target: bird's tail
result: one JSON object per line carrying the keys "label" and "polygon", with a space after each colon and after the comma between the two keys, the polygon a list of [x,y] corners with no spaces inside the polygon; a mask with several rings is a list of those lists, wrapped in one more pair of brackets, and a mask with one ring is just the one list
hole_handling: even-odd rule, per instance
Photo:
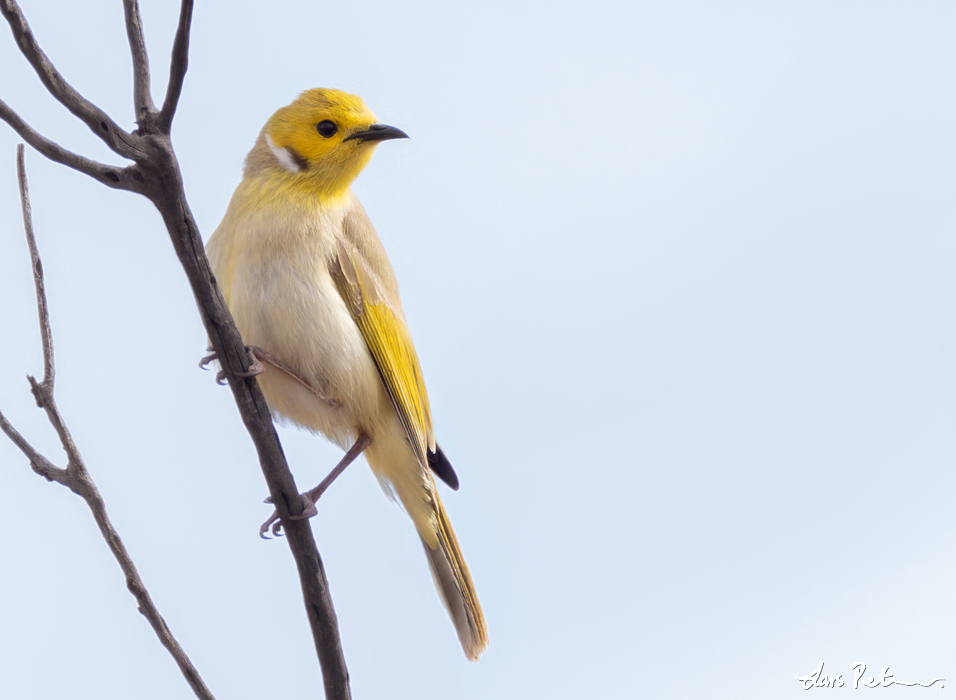
{"label": "bird's tail", "polygon": [[433,496],[436,509],[437,544],[433,549],[423,536],[422,541],[439,594],[452,619],[465,654],[470,661],[476,661],[488,644],[487,628],[471,577],[442,504],[436,492]]}

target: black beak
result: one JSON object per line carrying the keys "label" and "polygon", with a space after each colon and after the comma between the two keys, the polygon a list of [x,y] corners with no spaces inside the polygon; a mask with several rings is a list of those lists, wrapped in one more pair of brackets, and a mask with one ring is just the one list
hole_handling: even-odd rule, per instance
{"label": "black beak", "polygon": [[382,124],[373,124],[366,130],[353,133],[344,139],[343,142],[354,139],[358,139],[362,142],[373,141],[380,141],[403,138],[408,138],[407,134],[398,128]]}

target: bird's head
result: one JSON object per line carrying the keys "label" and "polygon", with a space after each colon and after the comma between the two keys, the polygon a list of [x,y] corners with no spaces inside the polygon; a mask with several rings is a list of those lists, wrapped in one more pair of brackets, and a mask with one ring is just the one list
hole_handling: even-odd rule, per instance
{"label": "bird's head", "polygon": [[384,140],[408,137],[402,130],[379,123],[361,98],[338,90],[320,88],[304,92],[291,104],[279,110],[268,120],[246,162],[246,177],[267,173],[283,173],[314,189],[318,194],[333,199],[342,196],[368,162],[377,143]]}

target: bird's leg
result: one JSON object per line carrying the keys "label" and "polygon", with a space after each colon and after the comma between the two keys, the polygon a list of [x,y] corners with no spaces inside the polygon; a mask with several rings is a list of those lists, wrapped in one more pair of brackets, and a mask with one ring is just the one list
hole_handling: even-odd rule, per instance
{"label": "bird's leg", "polygon": [[[331,408],[341,408],[343,404],[313,386],[283,362],[263,349],[257,346],[248,345],[244,348],[249,352],[253,360],[248,371],[235,373],[237,377],[243,378],[255,376],[264,373],[264,362],[284,373],[309,391]],[[217,353],[213,352],[200,360],[199,367],[205,369],[208,364],[215,360],[219,360]],[[224,369],[218,372],[216,378],[217,384],[225,385],[226,371]]]}
{"label": "bird's leg", "polygon": [[342,408],[342,402],[331,397],[315,387],[280,360],[261,348],[256,346],[245,346],[255,360],[260,369],[257,374],[262,372],[262,362],[268,364],[284,373],[294,380],[313,394],[331,408]]}
{"label": "bird's leg", "polygon": [[[258,375],[263,373],[264,369],[259,359],[253,351],[253,346],[246,346],[246,350],[249,351],[253,359],[248,371],[240,372],[235,373],[237,377],[244,378]],[[213,351],[210,354],[202,358],[199,363],[199,367],[205,370],[210,362],[219,360],[218,354],[211,348],[206,348]],[[216,376],[216,380],[217,384],[226,385],[226,369],[221,369]]]}
{"label": "bird's leg", "polygon": [[[366,433],[361,433],[356,441],[330,473],[314,488],[300,495],[308,502],[301,515],[291,516],[293,519],[304,519],[312,517],[317,514],[316,502],[338,476],[371,444],[371,439]],[[268,539],[266,534],[271,527],[273,535],[279,536],[282,524],[277,512],[274,512],[270,518],[260,527],[260,537]],[[271,502],[271,497],[266,499],[266,502]]]}
{"label": "bird's leg", "polygon": [[316,514],[314,505],[321,496],[338,476],[371,444],[371,439],[367,434],[363,432],[358,437],[356,441],[343,457],[333,470],[314,488],[302,495],[309,499],[312,503],[311,513],[304,512],[301,516],[292,516],[296,519],[311,517]]}

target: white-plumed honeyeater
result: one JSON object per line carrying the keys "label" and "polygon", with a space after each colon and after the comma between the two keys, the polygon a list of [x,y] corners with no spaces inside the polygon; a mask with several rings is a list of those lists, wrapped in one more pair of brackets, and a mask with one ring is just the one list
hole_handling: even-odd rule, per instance
{"label": "white-plumed honeyeater", "polygon": [[[368,216],[350,188],[380,141],[406,137],[401,130],[379,123],[360,97],[334,90],[314,88],[268,119],[246,161],[244,172],[222,222],[208,242],[207,251],[216,279],[241,333],[262,371],[257,380],[274,414],[308,430],[321,433],[348,452],[336,470],[340,470],[362,452],[385,491],[398,499],[416,526],[441,597],[450,614],[466,656],[475,661],[487,645],[487,630],[472,580],[436,489],[432,472],[456,490],[458,478],[435,440],[422,372],[402,308],[396,276]],[[322,485],[309,494],[319,496]]]}

